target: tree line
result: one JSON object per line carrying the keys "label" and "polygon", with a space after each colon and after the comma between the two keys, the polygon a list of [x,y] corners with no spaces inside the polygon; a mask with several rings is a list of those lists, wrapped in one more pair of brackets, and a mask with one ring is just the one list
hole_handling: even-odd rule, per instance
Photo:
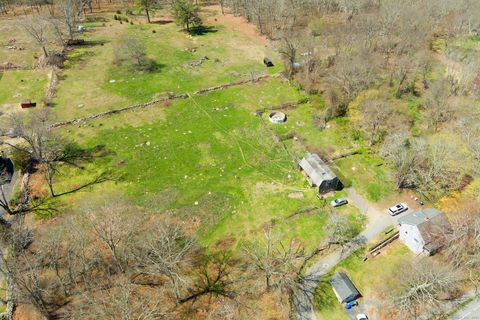
{"label": "tree line", "polygon": [[47,231],[43,228],[30,229],[21,222],[2,232],[2,243],[9,248],[7,256],[1,256],[0,271],[15,286],[11,298],[18,304],[30,304],[46,319],[183,319],[187,318],[222,319],[260,319],[263,315],[260,309],[265,306],[259,300],[270,297],[275,305],[284,300],[284,308],[277,313],[286,318],[289,312],[288,304],[289,298],[304,280],[305,267],[313,257],[336,246],[345,245],[355,234],[355,229],[349,221],[332,214],[325,228],[327,239],[314,250],[305,250],[301,244],[287,239],[267,227],[259,240],[241,242],[239,251],[235,253],[220,249],[214,250],[203,248],[187,225],[170,214],[153,212],[126,202],[113,193],[78,209],[75,214],[60,218],[59,222],[51,224]]}

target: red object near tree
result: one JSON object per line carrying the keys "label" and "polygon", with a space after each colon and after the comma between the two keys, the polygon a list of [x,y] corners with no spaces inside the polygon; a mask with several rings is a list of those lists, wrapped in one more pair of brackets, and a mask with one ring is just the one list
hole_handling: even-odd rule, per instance
{"label": "red object near tree", "polygon": [[31,100],[26,100],[21,102],[21,108],[29,108],[34,107],[36,106],[36,102],[32,102]]}

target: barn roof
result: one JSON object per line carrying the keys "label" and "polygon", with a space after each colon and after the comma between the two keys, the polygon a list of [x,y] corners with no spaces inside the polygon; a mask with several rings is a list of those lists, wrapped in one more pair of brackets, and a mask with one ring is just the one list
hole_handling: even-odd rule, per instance
{"label": "barn roof", "polygon": [[13,163],[10,159],[6,158],[0,156],[0,185],[3,185],[11,182],[13,176],[14,170]]}
{"label": "barn roof", "polygon": [[328,180],[332,180],[336,178],[336,176],[333,172],[320,158],[317,154],[308,153],[300,160],[299,165],[306,173],[310,178],[315,185],[320,186],[323,181]]}
{"label": "barn roof", "polygon": [[360,296],[359,292],[351,281],[345,273],[341,272],[335,272],[329,280],[329,282],[332,286],[339,299],[343,302],[353,297],[356,298]]}

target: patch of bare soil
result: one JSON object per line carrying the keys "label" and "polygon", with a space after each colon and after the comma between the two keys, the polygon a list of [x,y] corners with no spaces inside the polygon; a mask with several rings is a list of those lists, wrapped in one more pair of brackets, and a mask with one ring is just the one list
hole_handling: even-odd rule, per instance
{"label": "patch of bare soil", "polygon": [[[411,190],[401,190],[393,196],[388,198],[381,201],[374,206],[381,210],[385,210],[390,207],[398,203],[406,203],[410,210],[416,210],[423,207],[429,207],[429,203],[428,203],[427,199],[423,198],[415,192]],[[422,207],[415,199],[417,198],[421,199],[425,203]]]}
{"label": "patch of bare soil", "polygon": [[301,192],[295,192],[288,194],[288,198],[295,199],[302,199],[304,198],[304,194]]}
{"label": "patch of bare soil", "polygon": [[29,185],[30,197],[34,199],[37,198],[48,196],[48,190],[44,187],[46,183],[42,170],[37,168],[38,170],[34,173],[30,175],[29,181]]}
{"label": "patch of bare soil", "polygon": [[40,314],[32,305],[22,304],[23,305],[18,305],[15,310],[13,316],[13,320],[43,320],[46,318]]}
{"label": "patch of bare soil", "polygon": [[238,17],[231,14],[227,8],[225,8],[225,15],[221,15],[221,9],[219,5],[205,6],[204,10],[207,14],[205,21],[209,24],[220,24],[224,25],[232,31],[235,32],[239,32],[244,35],[253,42],[257,44],[264,45],[269,45],[269,41],[267,37],[261,35],[253,24],[249,23],[242,17]]}

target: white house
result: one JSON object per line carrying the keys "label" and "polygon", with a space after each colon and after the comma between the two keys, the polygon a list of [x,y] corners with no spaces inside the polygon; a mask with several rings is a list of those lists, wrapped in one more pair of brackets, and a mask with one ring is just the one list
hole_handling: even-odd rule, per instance
{"label": "white house", "polygon": [[432,255],[439,249],[440,249],[444,242],[445,234],[449,232],[450,226],[448,221],[444,213],[438,210],[430,208],[419,209],[399,219],[399,238],[408,248],[416,254],[423,254]]}

